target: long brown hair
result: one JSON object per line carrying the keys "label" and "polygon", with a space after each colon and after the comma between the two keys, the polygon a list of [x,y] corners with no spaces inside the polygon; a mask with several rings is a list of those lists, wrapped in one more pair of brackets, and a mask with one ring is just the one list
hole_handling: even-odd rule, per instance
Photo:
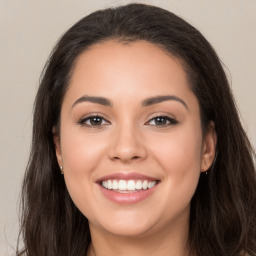
{"label": "long brown hair", "polygon": [[20,238],[24,243],[24,250],[17,250],[17,255],[40,256],[84,256],[91,240],[87,218],[76,208],[69,195],[63,179],[60,173],[56,158],[52,130],[54,126],[58,127],[63,97],[68,87],[73,67],[78,56],[92,45],[99,42],[113,39],[128,43],[139,40],[145,40],[159,46],[181,60],[191,85],[191,89],[198,99],[200,107],[203,131],[209,122],[214,121],[218,137],[216,161],[208,171],[208,175],[202,174],[196,191],[191,202],[190,228],[188,241],[192,255],[203,256],[238,256],[242,252],[256,256],[256,176],[254,163],[255,153],[240,123],[233,97],[224,71],[217,55],[211,46],[199,31],[173,13],[157,7],[141,4],[129,4],[129,5],[97,11],[80,20],[65,33],[54,48],[43,72],[34,107],[33,132],[31,151],[23,183],[22,198],[22,213]]}

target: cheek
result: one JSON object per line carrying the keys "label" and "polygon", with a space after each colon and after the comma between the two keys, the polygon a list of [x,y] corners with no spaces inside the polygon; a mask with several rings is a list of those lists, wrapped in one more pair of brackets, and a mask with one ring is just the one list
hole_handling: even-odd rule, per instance
{"label": "cheek", "polygon": [[83,132],[83,128],[75,129],[69,128],[63,130],[62,134],[61,139],[62,156],[64,161],[63,165],[65,166],[66,171],[71,172],[75,175],[81,174],[88,175],[89,173],[94,170],[94,165],[96,165],[98,160],[102,157],[105,146],[104,140],[102,139],[100,135],[96,135],[90,136],[90,134]]}
{"label": "cheek", "polygon": [[[194,193],[197,186],[201,170],[200,171],[201,163],[201,151],[202,137],[200,128],[189,126],[184,126],[184,128],[175,130],[166,137],[158,138],[158,147],[152,147],[151,149],[152,155],[156,160],[158,164],[164,171],[165,175],[164,179],[166,191],[165,190],[166,195],[172,194],[172,196],[166,199],[170,204],[180,202],[189,203]],[[156,139],[152,138],[151,144],[156,146]]]}
{"label": "cheek", "polygon": [[200,126],[190,125],[185,125],[181,127],[176,127],[169,133],[165,135],[159,136],[152,136],[151,141],[151,151],[160,158],[163,163],[167,169],[172,169],[179,166],[183,171],[187,172],[191,169],[197,167],[200,172],[201,157],[202,137]]}
{"label": "cheek", "polygon": [[91,214],[87,210],[92,207],[85,207],[89,205],[94,201],[94,193],[95,185],[94,181],[97,174],[97,169],[99,161],[103,158],[105,150],[105,144],[101,137],[94,134],[93,136],[84,133],[82,128],[76,129],[67,126],[62,130],[61,139],[61,145],[64,170],[64,176],[66,185],[70,195],[72,199],[75,204],[86,216]]}

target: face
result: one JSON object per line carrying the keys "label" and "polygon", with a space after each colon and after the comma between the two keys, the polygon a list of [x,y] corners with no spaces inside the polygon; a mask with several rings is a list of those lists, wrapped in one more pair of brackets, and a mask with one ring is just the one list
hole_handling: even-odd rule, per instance
{"label": "face", "polygon": [[117,235],[132,236],[143,235],[166,230],[188,227],[190,202],[197,186],[200,173],[210,166],[214,154],[215,136],[214,129],[210,129],[203,138],[202,134],[198,100],[190,89],[185,72],[179,61],[155,45],[143,41],[130,43],[125,45],[115,41],[110,41],[94,45],[88,50],[81,54],[77,60],[70,84],[63,101],[61,112],[60,137],[55,137],[56,151],[58,162],[63,168],[66,185],[72,199],[81,212],[88,218],[91,231],[95,229]]}

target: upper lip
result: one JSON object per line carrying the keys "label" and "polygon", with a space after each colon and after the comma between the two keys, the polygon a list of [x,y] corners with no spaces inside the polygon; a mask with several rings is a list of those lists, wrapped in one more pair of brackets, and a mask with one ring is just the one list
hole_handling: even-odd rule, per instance
{"label": "upper lip", "polygon": [[128,172],[130,173],[122,172],[116,172],[118,173],[114,173],[107,175],[103,176],[96,180],[96,183],[101,183],[102,181],[109,180],[115,180],[113,179],[120,180],[144,180],[155,181],[159,181],[159,179],[142,174],[134,172]]}

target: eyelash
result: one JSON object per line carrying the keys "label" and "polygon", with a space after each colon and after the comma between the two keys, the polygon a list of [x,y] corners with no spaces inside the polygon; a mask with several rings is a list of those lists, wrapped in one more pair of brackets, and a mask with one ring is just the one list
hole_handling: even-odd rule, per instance
{"label": "eyelash", "polygon": [[[100,128],[106,125],[111,123],[108,121],[103,117],[101,115],[95,114],[96,115],[92,115],[84,117],[77,122],[78,124],[91,128]],[[166,122],[165,124],[161,124],[157,125],[158,124],[153,125],[153,126],[157,126],[161,128],[162,128],[170,126],[175,125],[179,122],[177,120],[168,116],[164,115],[159,115],[152,117],[150,120],[145,123],[145,124],[150,125],[150,122],[155,121],[156,124],[157,118],[158,119],[160,119],[165,122]],[[93,121],[100,122],[100,124],[93,125],[92,122],[94,118],[97,118],[97,121],[95,120]],[[87,124],[88,120],[90,123],[91,124]],[[105,122],[103,125],[102,122]],[[159,122],[161,120],[158,120]]]}
{"label": "eyelash", "polygon": [[[98,114],[94,114],[89,116],[84,117],[78,121],[78,124],[91,128],[99,128],[104,125],[109,124],[111,123],[109,122],[105,119],[105,118]],[[100,119],[102,121],[107,122],[104,124],[102,124],[102,122],[99,124],[93,125],[91,122],[94,119],[92,118],[97,118],[98,120]],[[89,120],[91,124],[89,124],[85,123]]]}
{"label": "eyelash", "polygon": [[156,124],[153,126],[160,126],[162,128],[174,125],[175,125],[179,122],[177,120],[169,116],[163,115],[157,115],[153,117],[148,121],[145,123],[148,124],[153,121],[155,121],[155,124],[157,119],[162,119],[161,122],[162,120],[168,123],[162,124],[156,125]]}

